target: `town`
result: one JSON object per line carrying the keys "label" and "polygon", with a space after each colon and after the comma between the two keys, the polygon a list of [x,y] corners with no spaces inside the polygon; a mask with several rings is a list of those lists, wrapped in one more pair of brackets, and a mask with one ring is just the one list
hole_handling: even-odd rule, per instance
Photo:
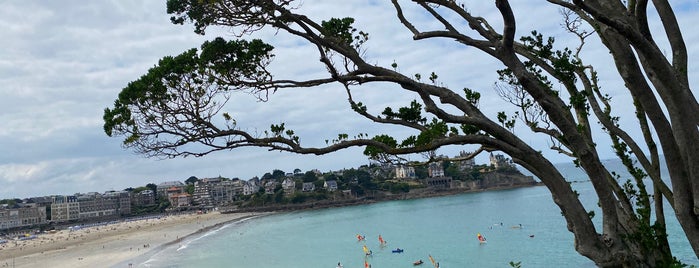
{"label": "town", "polygon": [[[282,210],[353,204],[359,201],[376,201],[392,199],[421,197],[488,189],[518,187],[538,184],[532,177],[522,175],[511,161],[502,155],[491,153],[489,165],[476,165],[473,159],[457,161],[441,160],[422,165],[386,165],[374,164],[361,166],[357,169],[348,169],[323,173],[317,170],[303,172],[297,169],[290,173],[279,170],[246,180],[220,177],[199,179],[193,176],[183,181],[170,181],[117,191],[78,193],[71,195],[54,195],[50,196],[0,200],[0,233],[5,235],[28,229],[46,230],[62,225],[97,222],[137,216],[184,211],[202,212],[217,210],[223,212]],[[462,151],[457,158],[469,154]]]}

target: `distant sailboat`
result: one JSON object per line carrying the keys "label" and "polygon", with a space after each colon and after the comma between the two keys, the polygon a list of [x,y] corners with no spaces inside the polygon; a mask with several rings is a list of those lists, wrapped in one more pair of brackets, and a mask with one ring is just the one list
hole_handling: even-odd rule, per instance
{"label": "distant sailboat", "polygon": [[477,239],[478,239],[480,243],[487,243],[487,242],[486,238],[479,233],[477,235]]}

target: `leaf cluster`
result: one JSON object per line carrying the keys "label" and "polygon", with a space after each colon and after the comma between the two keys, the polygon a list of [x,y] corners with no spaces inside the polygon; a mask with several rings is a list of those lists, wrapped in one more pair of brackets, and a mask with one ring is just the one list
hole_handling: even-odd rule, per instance
{"label": "leaf cluster", "polygon": [[[127,134],[124,144],[128,145],[143,139],[148,135],[156,135],[171,126],[182,127],[182,123],[189,124],[206,119],[201,117],[216,111],[219,104],[215,102],[214,96],[227,91],[246,89],[253,84],[263,84],[271,79],[271,75],[265,70],[273,55],[273,47],[259,40],[238,40],[226,41],[222,37],[203,43],[200,50],[191,49],[177,56],[168,56],[161,59],[158,64],[137,80],[129,83],[120,93],[112,108],[105,108],[103,118],[105,122],[103,126],[105,132],[108,136]],[[231,119],[229,114],[227,120]]]}

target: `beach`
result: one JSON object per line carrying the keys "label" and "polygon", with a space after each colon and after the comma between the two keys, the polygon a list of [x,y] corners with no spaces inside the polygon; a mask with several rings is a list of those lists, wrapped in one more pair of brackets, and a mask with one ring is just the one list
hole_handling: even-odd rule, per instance
{"label": "beach", "polygon": [[0,267],[114,267],[121,264],[125,267],[136,267],[136,264],[131,265],[127,262],[164,246],[179,242],[187,236],[205,231],[230,222],[253,216],[260,213],[227,213],[211,212],[203,214],[194,213],[152,217],[97,225],[87,227],[57,230],[52,233],[38,234],[34,239],[20,240],[12,240],[0,245]]}

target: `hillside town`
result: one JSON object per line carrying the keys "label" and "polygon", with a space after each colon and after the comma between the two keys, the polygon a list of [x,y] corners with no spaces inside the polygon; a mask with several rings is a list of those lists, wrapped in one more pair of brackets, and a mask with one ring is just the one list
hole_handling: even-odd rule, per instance
{"label": "hillside town", "polygon": [[[292,207],[307,208],[307,204],[340,203],[351,203],[357,200],[383,200],[398,197],[418,197],[438,193],[454,193],[495,188],[507,188],[537,184],[532,177],[522,175],[511,161],[503,156],[490,153],[490,164],[476,165],[473,159],[458,161],[435,161],[425,165],[381,165],[375,164],[362,166],[357,169],[348,169],[323,173],[317,170],[303,172],[297,169],[289,173],[278,170],[247,180],[219,177],[199,179],[193,176],[184,181],[169,181],[116,191],[81,193],[70,195],[57,195],[19,199],[0,200],[0,234],[6,234],[25,229],[49,229],[53,226],[113,220],[122,218],[180,211],[241,211],[259,209],[275,210]],[[460,156],[465,156],[467,152],[461,152]]]}

